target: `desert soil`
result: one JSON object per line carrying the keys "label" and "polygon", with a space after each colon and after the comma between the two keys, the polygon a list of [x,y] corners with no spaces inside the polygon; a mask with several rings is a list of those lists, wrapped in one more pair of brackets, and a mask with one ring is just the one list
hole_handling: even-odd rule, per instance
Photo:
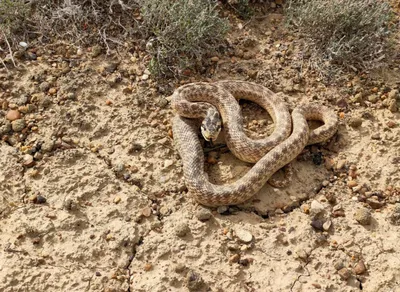
{"label": "desert soil", "polygon": [[[340,82],[324,84],[317,73],[301,71],[301,42],[297,35],[289,33],[283,24],[281,11],[272,9],[266,17],[247,22],[232,18],[233,29],[227,40],[232,48],[225,54],[211,57],[201,76],[188,71],[182,80],[157,81],[146,69],[146,55],[138,47],[120,55],[98,54],[98,47],[82,48],[62,43],[32,46],[25,58],[18,60],[18,69],[0,70],[0,254],[0,291],[332,291],[400,291],[400,115],[399,110],[400,60],[396,60],[383,71],[345,74]],[[238,206],[207,208],[198,205],[186,190],[180,157],[174,147],[170,121],[174,115],[170,105],[170,94],[182,83],[211,80],[241,79],[264,85],[276,92],[281,92],[291,108],[300,103],[316,102],[333,108],[339,117],[339,132],[327,143],[306,148],[293,164],[295,175],[290,185],[280,190],[267,185],[250,201]],[[228,152],[220,149],[211,152],[206,163],[210,179],[217,183],[230,183],[252,166],[239,161]],[[242,106],[249,135],[269,134],[274,124],[267,114],[254,104],[244,102]]]}

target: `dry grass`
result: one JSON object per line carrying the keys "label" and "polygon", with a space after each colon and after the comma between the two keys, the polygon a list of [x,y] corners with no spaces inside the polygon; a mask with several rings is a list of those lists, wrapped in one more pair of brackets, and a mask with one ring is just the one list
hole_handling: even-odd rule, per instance
{"label": "dry grass", "polygon": [[311,55],[311,64],[322,72],[329,74],[338,69],[343,68],[350,68],[354,70],[360,70],[373,67],[379,64],[385,56],[389,31],[388,26],[391,15],[391,9],[387,2],[376,0],[288,0],[286,8],[287,19],[305,38],[308,49]]}
{"label": "dry grass", "polygon": [[182,69],[193,66],[197,62],[201,62],[206,55],[218,50],[222,46],[225,35],[228,29],[228,23],[226,19],[219,18],[216,3],[208,0],[177,0],[173,1],[169,0],[141,0],[140,4],[143,20],[140,27],[148,40],[146,47],[148,51],[153,57],[151,61],[151,69],[154,73],[163,75],[178,72]]}

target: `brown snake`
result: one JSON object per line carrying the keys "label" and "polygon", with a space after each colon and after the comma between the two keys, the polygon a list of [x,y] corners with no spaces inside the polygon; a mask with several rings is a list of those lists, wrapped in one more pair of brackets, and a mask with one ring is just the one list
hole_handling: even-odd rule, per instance
{"label": "brown snake", "polygon": [[[335,113],[326,107],[314,104],[298,106],[290,113],[285,103],[276,94],[262,86],[253,83],[242,81],[227,80],[213,83],[193,83],[182,86],[175,91],[172,97],[172,105],[177,113],[173,121],[173,131],[175,143],[183,163],[183,170],[186,184],[189,191],[199,203],[209,206],[230,205],[241,203],[251,198],[269,179],[274,173],[289,163],[299,155],[306,145],[325,141],[334,135],[337,130],[337,117]],[[224,185],[216,185],[209,182],[207,174],[204,169],[204,154],[198,136],[198,123],[193,119],[206,117],[209,107],[215,107],[221,115],[227,145],[234,155],[240,159],[255,164],[245,175],[233,183]],[[256,103],[263,107],[271,116],[275,124],[275,131],[266,138],[254,140],[246,136],[243,130],[243,120],[239,104],[235,99],[245,99]],[[324,122],[324,125],[310,132],[307,120],[318,120]]]}

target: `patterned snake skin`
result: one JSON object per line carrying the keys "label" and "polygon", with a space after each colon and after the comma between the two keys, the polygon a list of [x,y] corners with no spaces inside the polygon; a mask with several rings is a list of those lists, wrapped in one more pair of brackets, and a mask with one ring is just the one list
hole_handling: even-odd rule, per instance
{"label": "patterned snake skin", "polygon": [[[337,118],[335,113],[326,107],[314,104],[298,106],[290,114],[286,105],[276,94],[262,86],[253,83],[242,81],[227,80],[213,83],[193,83],[182,86],[175,91],[172,97],[172,106],[177,113],[173,121],[173,131],[175,143],[182,160],[185,181],[189,191],[199,203],[209,206],[232,205],[241,203],[251,198],[269,179],[274,173],[289,163],[299,155],[307,144],[312,144],[326,141],[337,132]],[[222,185],[216,185],[209,182],[207,174],[204,169],[204,154],[198,136],[198,123],[193,119],[204,118],[210,105],[216,107],[221,116],[227,145],[234,155],[244,161],[255,163],[251,170],[238,180],[230,184]],[[235,99],[246,99],[258,104],[268,111],[275,123],[275,131],[266,138],[254,140],[246,136],[243,130],[243,120],[239,104]],[[324,125],[312,131],[308,127],[307,120],[318,120],[324,122]]]}

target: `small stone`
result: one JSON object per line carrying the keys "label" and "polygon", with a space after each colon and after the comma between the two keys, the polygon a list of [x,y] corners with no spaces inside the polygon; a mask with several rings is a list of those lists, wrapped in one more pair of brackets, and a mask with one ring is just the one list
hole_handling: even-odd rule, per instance
{"label": "small stone", "polygon": [[49,89],[48,93],[51,95],[53,95],[57,93],[57,88],[56,88],[53,87]]}
{"label": "small stone", "polygon": [[147,271],[145,272],[152,270],[153,266],[151,263],[147,263],[145,264],[143,269],[145,270],[143,271]]}
{"label": "small stone", "polygon": [[388,98],[391,99],[396,99],[398,97],[399,93],[400,92],[396,89],[392,89],[388,94]]}
{"label": "small stone", "polygon": [[38,195],[36,201],[37,204],[42,204],[46,203],[47,199],[40,195]]}
{"label": "small stone", "polygon": [[11,126],[13,131],[18,132],[22,131],[25,127],[26,123],[25,125],[25,120],[23,119],[17,119],[11,122]]}
{"label": "small stone", "polygon": [[338,271],[344,268],[344,264],[343,261],[337,261],[336,263],[335,261],[334,268]]}
{"label": "small stone", "polygon": [[217,212],[220,214],[225,214],[227,213],[229,209],[228,206],[220,206],[217,208]]}
{"label": "small stone", "polygon": [[344,168],[346,164],[346,160],[342,159],[343,160],[338,160],[336,165],[336,169],[339,170],[343,169]]}
{"label": "small stone", "polygon": [[170,209],[168,207],[162,206],[159,210],[160,215],[165,216],[169,214],[170,213]]}
{"label": "small stone", "polygon": [[145,74],[144,73],[141,77],[142,80],[146,80],[149,79],[149,75]]}
{"label": "small stone", "polygon": [[97,271],[96,271],[95,275],[98,277],[102,276],[101,275],[101,273]]}
{"label": "small stone", "polygon": [[362,225],[369,225],[371,222],[372,217],[371,213],[368,209],[364,208],[361,208],[357,210],[355,214],[355,220],[358,222]]}
{"label": "small stone", "polygon": [[343,268],[339,270],[338,273],[341,279],[343,280],[347,280],[351,275],[351,274],[350,270],[346,268]]}
{"label": "small stone", "polygon": [[349,121],[349,125],[354,128],[357,128],[361,126],[363,121],[362,118],[358,117],[351,117]]}
{"label": "small stone", "polygon": [[328,180],[324,180],[322,183],[323,188],[324,187],[327,187],[329,185],[329,181]]}
{"label": "small stone", "polygon": [[253,239],[253,237],[251,233],[245,230],[241,229],[239,229],[235,230],[235,232],[236,237],[242,242],[245,243],[250,243]]}
{"label": "small stone", "polygon": [[385,203],[373,198],[368,198],[366,201],[367,204],[371,206],[371,208],[375,209],[379,209],[383,207]]}
{"label": "small stone", "polygon": [[350,188],[352,188],[358,185],[357,181],[353,180],[351,180],[347,182],[347,186]]}
{"label": "small stone", "polygon": [[212,214],[210,210],[206,208],[201,207],[200,209],[196,211],[195,215],[199,221],[203,221],[201,222],[208,221],[212,216]]}
{"label": "small stone", "polygon": [[354,272],[356,275],[360,275],[365,273],[366,271],[366,267],[363,261],[361,259],[354,268]]}
{"label": "small stone", "polygon": [[397,101],[395,99],[391,99],[389,102],[388,108],[392,113],[393,111],[393,113],[398,111]]}
{"label": "small stone", "polygon": [[311,202],[311,206],[310,211],[311,215],[316,215],[322,212],[323,210],[324,212],[324,207],[321,203],[316,200],[314,200]]}
{"label": "small stone", "polygon": [[45,81],[46,82],[42,82],[39,86],[39,89],[44,92],[47,92],[49,90],[50,86],[50,85],[49,83]]}
{"label": "small stone", "polygon": [[184,271],[186,267],[185,266],[184,264],[180,263],[179,263],[174,267],[174,271],[177,273],[180,273]]}
{"label": "small stone", "polygon": [[229,262],[232,263],[238,263],[240,259],[240,255],[239,254],[235,254],[233,255],[229,258]]}
{"label": "small stone", "polygon": [[219,61],[219,57],[215,56],[211,58],[211,61],[214,62],[218,62]]}
{"label": "small stone", "polygon": [[318,289],[320,289],[322,286],[318,283],[312,283],[312,287],[313,286]]}
{"label": "small stone", "polygon": [[381,138],[379,133],[375,133],[371,135],[371,139],[376,140],[380,140]]}
{"label": "small stone", "polygon": [[116,205],[117,204],[121,201],[121,197],[120,196],[116,196],[113,201]]}
{"label": "small stone", "polygon": [[91,55],[94,59],[95,58],[101,54],[102,50],[101,46],[97,45],[96,45],[92,47],[91,51]]}
{"label": "small stone", "polygon": [[378,95],[374,94],[373,94],[369,96],[368,97],[368,101],[370,101],[372,103],[376,103],[378,99]]}
{"label": "small stone", "polygon": [[34,202],[32,203],[36,203],[37,199],[37,194],[34,194],[29,197],[29,201]]}
{"label": "small stone", "polygon": [[174,164],[173,160],[167,159],[164,161],[164,167],[167,168],[173,165]]}
{"label": "small stone", "polygon": [[324,231],[324,230],[323,226],[325,222],[323,220],[316,218],[314,218],[311,223],[311,226],[315,229],[319,231]]}
{"label": "small stone", "polygon": [[17,110],[11,110],[9,111],[8,111],[6,115],[6,119],[10,121],[14,121],[18,119],[20,119],[21,116],[19,111]]}
{"label": "small stone", "polygon": [[23,157],[23,165],[26,167],[32,167],[35,163],[34,158],[33,156],[29,154],[25,154]]}
{"label": "small stone", "polygon": [[310,206],[307,204],[302,204],[300,208],[302,212],[306,213],[304,214],[309,214],[310,212]]}
{"label": "small stone", "polygon": [[332,221],[331,220],[327,220],[324,224],[323,222],[323,230],[328,231],[332,225]]}
{"label": "small stone", "polygon": [[400,203],[397,203],[394,208],[394,209],[389,218],[390,218],[390,222],[394,225],[400,225]]}
{"label": "small stone", "polygon": [[49,138],[47,138],[43,140],[43,142],[41,146],[41,150],[43,153],[47,153],[52,151],[54,147],[55,143],[55,141]]}
{"label": "small stone", "polygon": [[201,275],[194,271],[190,270],[187,275],[186,280],[187,287],[189,290],[190,291],[198,291],[202,288],[204,284],[204,280],[202,279]]}
{"label": "small stone", "polygon": [[150,207],[146,207],[142,209],[142,212],[141,212],[144,217],[150,217],[152,213],[152,209]]}
{"label": "small stone", "polygon": [[187,234],[190,233],[190,229],[187,223],[181,222],[182,223],[178,223],[175,228],[175,234],[179,237],[183,237]]}

